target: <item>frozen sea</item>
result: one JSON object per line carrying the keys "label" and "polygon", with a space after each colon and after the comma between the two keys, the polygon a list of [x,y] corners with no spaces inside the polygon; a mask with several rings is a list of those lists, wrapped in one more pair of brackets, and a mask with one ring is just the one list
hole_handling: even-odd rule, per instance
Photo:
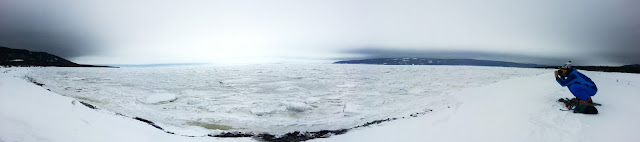
{"label": "frozen sea", "polygon": [[200,133],[204,134],[225,131],[235,131],[278,134],[295,131],[312,131],[350,128],[375,120],[397,117],[407,117],[411,114],[428,110],[439,111],[446,109],[459,100],[448,93],[465,88],[478,87],[515,77],[532,76],[546,73],[550,70],[497,67],[457,66],[400,66],[366,65],[316,64],[308,65],[276,64],[274,65],[230,65],[154,67],[104,68],[33,68],[27,75],[55,93],[80,99],[109,110],[131,116],[136,116],[153,121],[169,131],[188,134]]}

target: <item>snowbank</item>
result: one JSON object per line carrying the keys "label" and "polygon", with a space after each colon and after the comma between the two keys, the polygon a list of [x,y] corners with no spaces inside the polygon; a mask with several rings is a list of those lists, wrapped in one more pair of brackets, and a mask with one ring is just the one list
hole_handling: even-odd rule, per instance
{"label": "snowbank", "polygon": [[23,73],[11,72],[12,68],[0,68],[0,91],[0,141],[6,142],[104,142],[125,141],[148,142],[206,141],[254,141],[249,138],[240,138],[228,139],[208,137],[187,137],[169,134],[155,128],[147,124],[127,117],[115,115],[113,112],[91,109],[81,104],[78,100],[53,93],[20,78]]}
{"label": "snowbank", "polygon": [[467,141],[482,142],[603,142],[607,141],[622,142],[633,142],[638,141],[637,135],[640,131],[640,112],[636,103],[640,98],[640,74],[612,73],[581,71],[595,81],[600,91],[593,98],[595,102],[604,104],[598,107],[600,114],[595,115],[575,114],[569,111],[559,111],[563,106],[555,101],[561,97],[572,97],[571,93],[565,88],[560,87],[555,81],[552,73],[506,80],[486,86],[465,89],[450,94],[459,102],[452,103],[449,109],[437,112],[433,112],[414,119],[403,119],[373,126],[352,130],[343,135],[332,136],[328,139],[315,139],[311,141],[325,142],[335,142],[356,141],[379,142],[391,141],[414,142],[434,141],[439,142],[463,142]]}

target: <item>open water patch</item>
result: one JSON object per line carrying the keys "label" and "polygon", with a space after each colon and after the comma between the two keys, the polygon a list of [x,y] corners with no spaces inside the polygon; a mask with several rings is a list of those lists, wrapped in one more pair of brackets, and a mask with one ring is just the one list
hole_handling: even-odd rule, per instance
{"label": "open water patch", "polygon": [[234,128],[230,126],[217,124],[209,123],[194,121],[189,121],[191,122],[187,122],[187,124],[193,126],[197,126],[212,130],[229,130],[234,129]]}

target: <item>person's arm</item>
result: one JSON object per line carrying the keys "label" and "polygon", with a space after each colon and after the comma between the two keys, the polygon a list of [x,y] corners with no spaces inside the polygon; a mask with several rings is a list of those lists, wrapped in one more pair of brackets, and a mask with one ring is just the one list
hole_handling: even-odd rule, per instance
{"label": "person's arm", "polygon": [[562,86],[566,86],[570,84],[571,84],[576,81],[577,76],[573,74],[571,74],[566,78],[568,79],[564,79],[560,77],[556,76],[556,81]]}

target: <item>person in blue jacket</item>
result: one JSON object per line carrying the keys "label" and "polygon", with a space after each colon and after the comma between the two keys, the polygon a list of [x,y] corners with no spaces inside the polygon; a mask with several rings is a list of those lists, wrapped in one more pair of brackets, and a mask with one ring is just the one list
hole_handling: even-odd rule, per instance
{"label": "person in blue jacket", "polygon": [[593,107],[592,102],[591,96],[594,96],[598,90],[596,85],[590,78],[583,74],[579,72],[574,68],[572,66],[570,61],[564,64],[559,71],[555,71],[555,77],[557,82],[563,87],[567,87],[570,91],[576,98],[571,100],[561,101],[566,103],[567,108],[572,109],[576,112],[584,113],[584,109],[589,106]]}

